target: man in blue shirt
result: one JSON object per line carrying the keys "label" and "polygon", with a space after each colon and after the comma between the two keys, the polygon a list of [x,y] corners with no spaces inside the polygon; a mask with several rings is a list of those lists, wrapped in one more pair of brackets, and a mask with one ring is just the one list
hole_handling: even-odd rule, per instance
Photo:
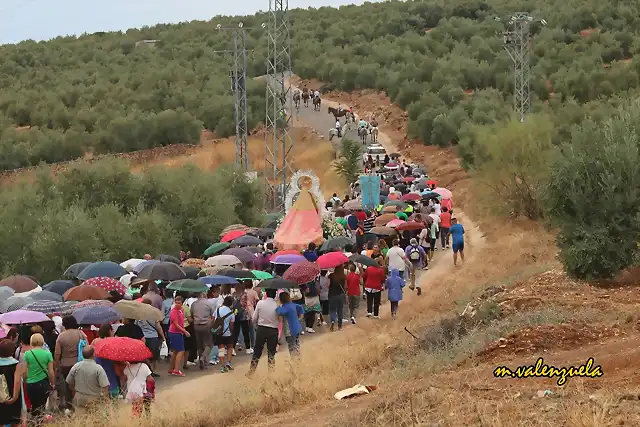
{"label": "man in blue shirt", "polygon": [[457,258],[459,252],[462,262],[464,262],[464,229],[462,225],[457,223],[457,218],[451,218],[451,227],[449,233],[452,239],[452,245],[453,253],[454,265],[457,265]]}

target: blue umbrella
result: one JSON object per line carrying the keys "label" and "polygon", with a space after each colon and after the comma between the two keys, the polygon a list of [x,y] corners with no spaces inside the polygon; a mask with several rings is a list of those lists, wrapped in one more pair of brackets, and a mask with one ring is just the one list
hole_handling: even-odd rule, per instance
{"label": "blue umbrella", "polygon": [[225,276],[216,275],[207,276],[201,277],[197,279],[207,285],[212,286],[230,284],[237,284],[238,280],[234,278]]}
{"label": "blue umbrella", "polygon": [[76,286],[72,281],[68,280],[55,280],[43,286],[43,290],[55,293],[61,296],[68,290]]}
{"label": "blue umbrella", "polygon": [[67,268],[63,274],[64,277],[67,277],[76,278],[85,268],[91,264],[91,262],[81,262],[73,264]]}
{"label": "blue umbrella", "polygon": [[60,295],[51,291],[46,290],[42,290],[42,291],[30,294],[29,297],[35,301],[55,301],[62,302],[64,298]]}
{"label": "blue umbrella", "polygon": [[81,280],[85,280],[96,277],[105,277],[114,278],[118,279],[128,273],[123,267],[118,264],[114,262],[108,261],[102,261],[93,263],[88,266],[78,274],[77,278]]}
{"label": "blue umbrella", "polygon": [[75,317],[78,323],[82,325],[99,325],[111,323],[121,319],[122,317],[116,310],[111,307],[103,306],[91,306],[87,307],[81,308],[73,312],[73,317]]}

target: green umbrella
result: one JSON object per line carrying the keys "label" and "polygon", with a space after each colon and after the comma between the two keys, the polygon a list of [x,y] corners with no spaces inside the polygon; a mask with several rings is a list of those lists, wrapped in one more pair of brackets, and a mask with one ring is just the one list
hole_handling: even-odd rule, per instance
{"label": "green umbrella", "polygon": [[167,287],[167,289],[172,290],[188,292],[196,293],[201,292],[205,292],[209,289],[207,285],[200,281],[191,279],[182,279],[171,282]]}
{"label": "green umbrella", "polygon": [[208,256],[212,256],[221,252],[225,250],[230,247],[230,244],[226,242],[218,242],[220,243],[215,243],[213,244],[204,251],[204,255]]}
{"label": "green umbrella", "polygon": [[266,280],[271,279],[274,277],[272,275],[267,272],[256,270],[252,270],[252,272],[256,278],[256,279],[261,280]]}

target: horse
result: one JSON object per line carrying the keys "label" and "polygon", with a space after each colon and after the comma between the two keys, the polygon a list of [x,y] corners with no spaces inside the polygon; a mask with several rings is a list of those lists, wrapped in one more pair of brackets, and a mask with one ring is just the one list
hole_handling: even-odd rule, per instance
{"label": "horse", "polygon": [[377,143],[378,139],[377,140],[379,131],[377,126],[374,126],[372,125],[370,132],[372,143]]}
{"label": "horse", "polygon": [[313,101],[314,111],[320,111],[321,105],[321,98],[319,97],[314,97]]}
{"label": "horse", "polygon": [[358,131],[358,135],[361,139],[363,145],[365,145],[367,140],[368,131],[367,128],[363,127],[359,127]]}
{"label": "horse", "polygon": [[338,109],[330,106],[328,108],[328,114],[333,114],[336,120],[337,120],[342,117],[346,116],[347,122],[349,119],[350,114],[349,110],[342,109],[341,111],[338,111]]}
{"label": "horse", "polygon": [[302,94],[302,98],[304,102],[305,107],[308,107],[308,105],[310,97],[310,93],[308,89],[309,88],[304,88]]}
{"label": "horse", "polygon": [[299,110],[301,97],[300,92],[295,92],[293,96],[293,99],[296,109]]}

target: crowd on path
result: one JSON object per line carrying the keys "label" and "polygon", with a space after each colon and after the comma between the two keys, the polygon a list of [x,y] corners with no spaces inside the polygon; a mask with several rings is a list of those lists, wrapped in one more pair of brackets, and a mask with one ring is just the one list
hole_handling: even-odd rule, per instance
{"label": "crowd on path", "polygon": [[[361,300],[366,300],[365,318],[380,320],[383,300],[389,301],[391,319],[396,320],[406,284],[420,296],[422,292],[417,273],[428,269],[436,250],[452,250],[455,264],[464,257],[464,229],[454,216],[450,194],[444,193],[415,166],[400,163],[381,174],[381,191],[387,202],[369,210],[362,209],[358,184],[342,200],[335,193],[326,206],[337,224],[343,228],[346,237],[326,240],[320,247],[310,242],[304,250],[276,251],[272,239],[276,226],[254,229],[241,225],[229,227],[221,240],[206,250],[202,258],[192,258],[190,252],[181,252],[178,259],[164,255],[155,260],[149,254],[122,264],[88,263],[60,293],[59,309],[37,312],[28,299],[38,294],[15,287],[9,290],[16,293],[0,305],[0,381],[0,425],[33,425],[59,414],[69,415],[78,410],[100,410],[121,399],[130,403],[135,417],[150,412],[162,359],[168,358],[167,375],[185,377],[190,369],[206,370],[215,366],[222,375],[235,370],[234,359],[241,351],[252,357],[246,376],[252,377],[266,351],[268,370],[274,369],[277,351],[285,344],[294,361],[301,354],[302,337],[323,327],[332,332],[341,331],[346,324],[357,324]],[[77,297],[79,289],[91,291],[90,280],[105,296]],[[53,281],[39,292],[57,292]],[[122,271],[106,273],[111,264],[121,267]],[[104,270],[91,276],[86,270]],[[4,290],[0,281],[0,297]]]}

